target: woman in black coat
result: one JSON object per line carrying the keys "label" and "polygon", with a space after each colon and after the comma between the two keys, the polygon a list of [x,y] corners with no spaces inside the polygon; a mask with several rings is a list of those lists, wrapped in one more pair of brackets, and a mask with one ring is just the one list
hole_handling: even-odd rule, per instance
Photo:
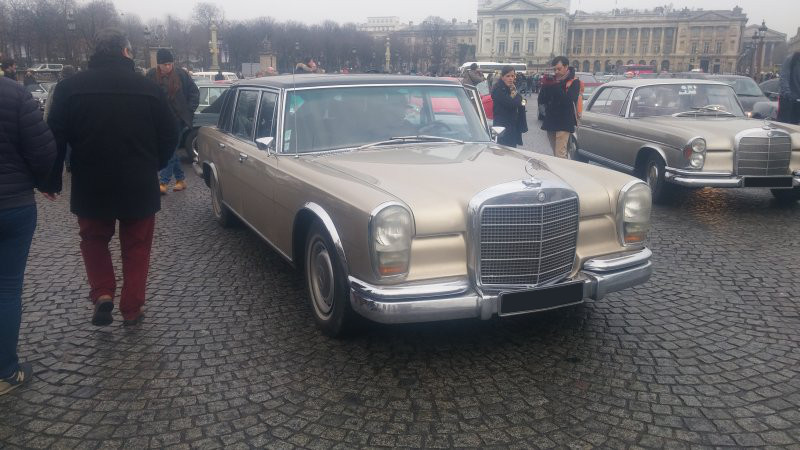
{"label": "woman in black coat", "polygon": [[525,101],[519,93],[518,95],[515,85],[515,72],[513,67],[509,66],[505,66],[501,71],[501,77],[495,84],[492,89],[491,95],[493,102],[493,107],[494,117],[493,122],[494,126],[500,126],[505,127],[505,131],[498,139],[498,144],[514,147],[518,145],[522,145],[522,133],[527,132],[527,125],[525,109]]}

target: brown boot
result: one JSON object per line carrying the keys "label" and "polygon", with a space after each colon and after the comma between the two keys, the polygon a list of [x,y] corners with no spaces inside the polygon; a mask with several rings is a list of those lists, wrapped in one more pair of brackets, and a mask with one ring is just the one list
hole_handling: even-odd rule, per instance
{"label": "brown boot", "polygon": [[162,195],[166,195],[167,193],[167,184],[163,183],[160,183],[160,192]]}
{"label": "brown boot", "polygon": [[187,188],[187,185],[184,180],[177,180],[174,186],[173,191],[181,191]]}

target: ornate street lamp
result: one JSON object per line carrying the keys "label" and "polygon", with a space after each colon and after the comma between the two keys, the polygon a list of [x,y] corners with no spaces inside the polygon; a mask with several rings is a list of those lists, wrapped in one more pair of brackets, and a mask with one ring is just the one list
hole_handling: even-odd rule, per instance
{"label": "ornate street lamp", "polygon": [[385,72],[390,74],[391,70],[391,65],[390,67],[391,61],[390,42],[390,38],[388,35],[386,38],[385,48],[386,46],[385,55]]}
{"label": "ornate street lamp", "polygon": [[74,12],[71,8],[66,11],[66,17],[67,35],[65,41],[67,49],[67,53],[70,63],[74,65],[74,58],[73,51],[71,45],[71,40],[70,35],[74,34],[76,28],[76,24],[74,16]]}

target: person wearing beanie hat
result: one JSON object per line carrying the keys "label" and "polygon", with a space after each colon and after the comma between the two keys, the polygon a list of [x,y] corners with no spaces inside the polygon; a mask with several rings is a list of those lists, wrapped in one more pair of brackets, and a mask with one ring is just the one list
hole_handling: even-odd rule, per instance
{"label": "person wearing beanie hat", "polygon": [[[146,76],[157,83],[162,89],[166,95],[171,107],[178,131],[178,146],[181,145],[181,138],[187,130],[192,128],[193,115],[199,104],[199,90],[192,78],[185,70],[175,67],[173,54],[169,49],[159,48],[156,55],[157,67],[149,70]],[[175,181],[173,191],[181,191],[186,189],[185,174],[182,170],[178,156],[175,152],[166,167],[159,172],[160,184],[160,191],[162,195],[166,195],[168,184],[174,175]]]}
{"label": "person wearing beanie hat", "polygon": [[156,59],[158,64],[174,63],[174,58],[170,50],[165,48],[158,49]]}

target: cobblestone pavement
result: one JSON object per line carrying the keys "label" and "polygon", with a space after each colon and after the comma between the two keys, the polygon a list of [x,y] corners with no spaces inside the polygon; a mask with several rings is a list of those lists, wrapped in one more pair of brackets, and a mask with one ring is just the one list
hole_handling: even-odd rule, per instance
{"label": "cobblestone pavement", "polygon": [[[27,272],[20,351],[23,359],[34,362],[35,378],[30,385],[0,398],[0,447],[87,448],[405,447],[623,447],[800,446],[800,204],[780,206],[764,191],[701,190],[677,197],[671,204],[654,207],[651,241],[656,271],[649,283],[573,309],[501,320],[369,327],[362,335],[345,340],[327,339],[314,328],[299,275],[254,235],[244,228],[222,229],[212,220],[208,190],[194,174],[188,174],[189,191],[167,195],[157,221],[146,321],[137,329],[122,329],[117,311],[112,327],[91,327],[85,275],[79,253],[76,222],[64,197],[54,204],[40,199],[40,217]],[[529,146],[543,140],[535,125],[525,138]]]}

